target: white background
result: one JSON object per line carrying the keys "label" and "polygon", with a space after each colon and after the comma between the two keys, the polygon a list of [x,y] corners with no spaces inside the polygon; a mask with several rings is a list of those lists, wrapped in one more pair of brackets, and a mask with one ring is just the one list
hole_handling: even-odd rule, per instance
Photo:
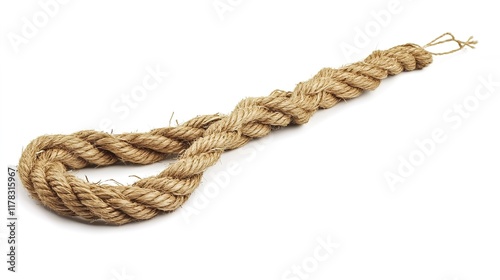
{"label": "white background", "polygon": [[[497,11],[491,1],[446,2],[401,0],[395,11],[388,1],[205,1],[72,1],[59,5],[47,23],[17,46],[11,42],[33,18],[45,12],[38,1],[1,1],[0,16],[1,167],[17,163],[24,146],[42,134],[66,134],[85,129],[104,130],[101,123],[109,118],[113,132],[145,131],[169,125],[169,119],[181,123],[199,114],[228,113],[243,97],[268,95],[274,89],[292,90],[296,83],[308,79],[323,67],[337,67],[363,58],[376,48],[382,49],[409,42],[423,45],[447,30],[465,41],[471,34],[480,41],[476,48],[437,58],[426,70],[405,73],[385,80],[377,90],[318,113],[304,126],[282,129],[268,138],[253,142],[239,150],[225,153],[220,162],[206,172],[202,186],[183,208],[199,210],[199,214],[188,216],[181,210],[146,221],[118,227],[82,223],[53,214],[19,188],[18,273],[10,273],[2,260],[1,279],[312,279],[434,279],[445,280],[500,279],[500,202],[499,156],[500,86],[494,87],[490,96],[479,101],[464,119],[452,110],[465,101],[474,104],[476,89],[485,94],[480,79],[499,81]],[[435,129],[443,130],[445,138],[404,181],[391,188],[384,177],[387,171],[398,175],[398,166],[419,148],[414,142],[431,136]],[[167,161],[152,166],[86,169],[77,173],[94,181],[112,179],[126,184],[136,180],[128,175],[153,176],[168,165]],[[113,104],[123,106],[122,96],[131,97],[133,87],[140,86],[150,66],[170,74],[125,114],[112,109]],[[228,174],[233,163],[238,166],[226,185],[201,208],[199,204],[207,185]],[[330,239],[339,246],[319,261],[314,259],[320,241]],[[1,225],[1,260],[6,259],[8,229]],[[0,216],[6,217],[6,191],[1,191]],[[359,51],[349,56],[341,49],[349,44]],[[374,14],[391,16],[376,24]],[[368,29],[364,44],[354,40]],[[307,272],[302,275],[292,273],[294,265]],[[217,11],[213,4],[231,9]]]}

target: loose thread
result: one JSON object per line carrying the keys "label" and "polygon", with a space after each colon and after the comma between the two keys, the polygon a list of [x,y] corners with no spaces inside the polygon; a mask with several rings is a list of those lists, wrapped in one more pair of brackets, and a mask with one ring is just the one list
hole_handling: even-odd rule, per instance
{"label": "loose thread", "polygon": [[[449,42],[454,42],[458,44],[458,47],[449,51],[443,52],[428,52],[434,55],[444,55],[456,52],[466,47],[470,47],[470,48],[474,49],[476,44],[479,43],[475,40],[472,40],[474,36],[470,36],[465,42],[460,40],[457,40],[454,35],[449,32],[446,32],[425,45],[421,48],[427,49],[427,48],[435,46]],[[447,36],[451,37],[449,38],[441,40],[439,40]]]}

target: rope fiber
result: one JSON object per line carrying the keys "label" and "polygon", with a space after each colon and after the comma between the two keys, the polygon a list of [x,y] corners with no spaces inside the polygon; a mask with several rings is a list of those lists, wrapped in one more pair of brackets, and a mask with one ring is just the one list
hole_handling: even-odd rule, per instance
{"label": "rope fiber", "polygon": [[[423,47],[413,44],[400,45],[386,50],[376,50],[364,60],[337,69],[324,68],[309,80],[299,83],[293,91],[274,90],[269,96],[243,99],[228,116],[219,114],[198,116],[176,127],[159,128],[145,133],[134,133],[112,134],[90,130],[81,131],[68,135],[43,135],[32,141],[24,150],[19,162],[18,169],[21,181],[32,197],[58,214],[66,216],[77,216],[89,221],[102,220],[110,224],[119,225],[134,221],[151,219],[161,212],[170,212],[180,207],[189,197],[201,182],[203,172],[218,161],[224,151],[241,147],[253,139],[264,137],[275,127],[306,124],[317,110],[330,108],[340,102],[357,97],[365,91],[376,89],[383,79],[402,72],[422,69],[433,61],[432,56],[445,53],[431,53],[425,48],[448,42],[456,42],[459,47],[451,52],[476,44],[470,39],[465,42],[457,40],[448,32]],[[172,156],[178,156],[177,160],[156,176],[140,179],[128,186],[115,186],[85,181],[71,174],[71,170],[112,165],[118,163],[151,164]],[[449,39],[442,38],[451,35]]]}

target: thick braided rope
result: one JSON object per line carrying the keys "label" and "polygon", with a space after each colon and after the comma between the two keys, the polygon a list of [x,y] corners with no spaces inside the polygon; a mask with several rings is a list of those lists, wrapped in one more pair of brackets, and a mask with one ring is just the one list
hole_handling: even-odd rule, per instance
{"label": "thick braided rope", "polygon": [[[96,131],[82,131],[69,135],[46,135],[33,140],[24,150],[18,166],[20,178],[30,194],[44,205],[59,214],[69,216],[78,216],[92,221],[100,219],[112,224],[123,224],[137,220],[149,219],[161,212],[173,211],[181,206],[200,183],[204,171],[217,162],[224,151],[237,148],[256,138],[266,136],[275,127],[306,123],[318,109],[330,108],[341,101],[357,97],[366,90],[373,90],[388,76],[425,67],[432,62],[432,54],[423,48],[413,44],[405,44],[383,51],[375,51],[363,61],[348,65],[338,69],[324,68],[308,81],[299,83],[293,91],[274,90],[269,96],[243,99],[229,115],[213,115],[199,116],[179,126],[156,129],[146,133],[127,133],[115,135]],[[179,155],[178,159],[158,175],[141,179],[128,186],[113,186],[87,182],[74,176],[67,171],[92,166],[108,166],[119,162],[141,164],[148,164],[160,161],[171,155]]]}

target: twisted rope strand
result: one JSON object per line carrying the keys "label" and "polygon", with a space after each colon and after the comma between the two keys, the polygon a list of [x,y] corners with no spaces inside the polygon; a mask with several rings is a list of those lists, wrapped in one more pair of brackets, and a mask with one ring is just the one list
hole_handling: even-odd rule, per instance
{"label": "twisted rope strand", "polygon": [[[381,80],[399,73],[423,68],[432,62],[432,53],[414,44],[405,44],[382,51],[375,51],[364,60],[337,69],[324,68],[309,80],[299,83],[293,91],[274,90],[269,96],[243,99],[229,115],[206,115],[196,117],[179,126],[155,129],[146,133],[127,133],[114,135],[102,132],[87,130],[68,135],[45,135],[33,140],[23,152],[18,167],[21,180],[31,196],[60,215],[77,216],[91,221],[100,220],[117,225],[151,218],[162,212],[172,211],[180,207],[200,183],[204,171],[217,162],[224,151],[241,147],[253,139],[263,137],[270,133],[273,127],[282,127],[294,124],[305,124],[318,109],[330,108],[341,101],[357,97],[365,91],[377,88]],[[86,182],[72,175],[67,171],[93,166],[106,166],[118,163],[151,164],[177,154],[178,159],[156,176],[141,179],[128,186],[115,186]],[[439,37],[429,45],[437,45]],[[462,47],[468,43],[458,43]]]}

